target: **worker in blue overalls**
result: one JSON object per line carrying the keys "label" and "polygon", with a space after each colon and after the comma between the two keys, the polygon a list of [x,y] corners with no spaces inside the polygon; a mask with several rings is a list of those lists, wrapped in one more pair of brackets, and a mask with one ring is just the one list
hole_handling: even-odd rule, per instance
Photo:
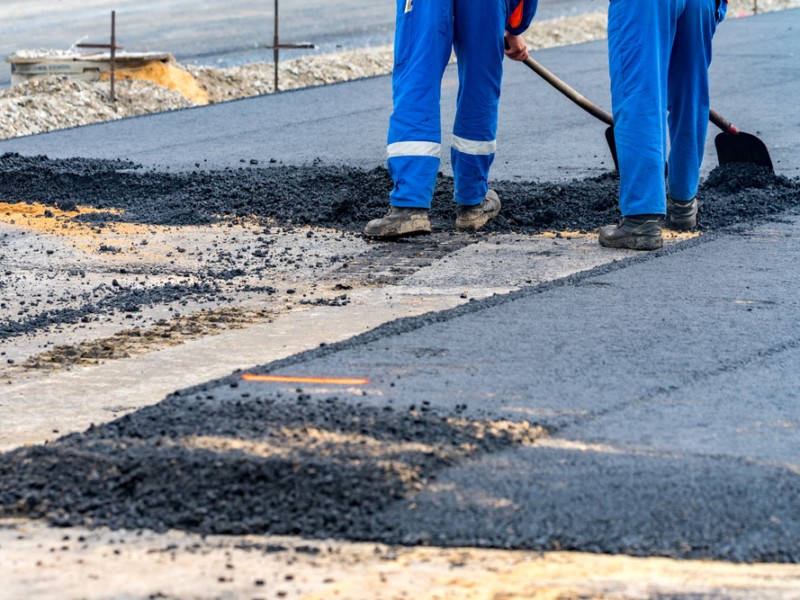
{"label": "worker in blue overalls", "polygon": [[[619,204],[623,219],[619,225],[601,228],[599,239],[601,246],[649,250],[662,247],[661,219],[666,213],[671,228],[685,231],[696,226],[697,204],[696,195],[707,130],[709,111],[708,69],[712,56],[712,40],[717,24],[724,20],[728,0],[610,0],[608,15],[608,43],[615,139],[619,163],[620,183]],[[665,191],[664,173],[667,162],[667,124],[671,143],[668,160],[668,192]]]}
{"label": "worker in blue overalls", "polygon": [[455,48],[459,81],[456,114],[451,147],[451,161],[455,180],[456,230],[475,231],[500,212],[500,202],[496,193],[488,188],[489,170],[495,156],[497,120],[504,54],[515,60],[524,60],[528,55],[526,45],[520,36],[529,25],[537,6],[537,0],[398,0],[394,49],[393,90],[394,111],[390,119],[388,137],[388,168],[394,183],[390,196],[390,209],[385,217],[370,221],[364,230],[367,236],[388,238],[431,232],[428,214],[440,165],[441,141],[440,104],[442,75]]}

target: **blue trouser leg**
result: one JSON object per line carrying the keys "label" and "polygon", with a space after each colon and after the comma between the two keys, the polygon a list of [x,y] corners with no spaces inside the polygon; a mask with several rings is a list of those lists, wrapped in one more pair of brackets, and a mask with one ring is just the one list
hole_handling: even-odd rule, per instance
{"label": "blue trouser leg", "polygon": [[609,8],[609,58],[616,139],[620,169],[620,209],[623,215],[665,213],[665,192],[663,171],[666,160],[666,114],[669,109],[669,129],[671,141],[669,172],[670,193],[678,200],[688,200],[696,193],[706,134],[709,104],[707,71],[711,58],[711,41],[716,27],[715,0],[611,0]]}
{"label": "blue trouser leg", "polygon": [[677,200],[688,200],[694,197],[697,191],[708,125],[709,101],[708,69],[712,55],[712,38],[716,28],[717,18],[715,0],[686,0],[686,5],[678,21],[669,66],[668,80],[669,126],[671,145],[669,160],[669,190],[671,197]]}
{"label": "blue trouser leg", "polygon": [[392,206],[426,208],[430,206],[440,162],[441,136],[440,111],[441,79],[452,50],[452,0],[397,0],[397,16],[395,38],[395,59],[392,82],[394,110],[389,123],[387,165],[395,185],[390,195],[390,202]]}
{"label": "blue trouser leg", "polygon": [[685,0],[610,0],[608,17],[608,39],[612,102],[620,175],[620,210],[624,216],[642,214],[664,214],[666,209],[664,173],[666,152],[667,70],[678,6]]}
{"label": "blue trouser leg", "polygon": [[489,171],[495,155],[497,120],[504,57],[503,36],[506,20],[506,3],[496,0],[455,0],[454,45],[458,63],[459,86],[451,158],[455,181],[455,202],[464,205],[475,205],[483,200],[488,190]]}

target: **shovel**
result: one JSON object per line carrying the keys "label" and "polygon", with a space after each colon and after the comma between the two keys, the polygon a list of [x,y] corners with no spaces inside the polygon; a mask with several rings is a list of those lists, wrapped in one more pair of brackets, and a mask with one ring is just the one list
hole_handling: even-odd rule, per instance
{"label": "shovel", "polygon": [[[773,165],[768,150],[763,142],[754,135],[741,131],[718,113],[712,108],[709,112],[709,120],[723,131],[715,137],[715,145],[720,166],[731,163],[749,163],[765,167],[773,171]],[[587,112],[609,126],[604,133],[616,167],[619,168],[614,133],[614,123],[612,115],[608,113],[579,93],[529,56],[523,62],[547,82]]]}

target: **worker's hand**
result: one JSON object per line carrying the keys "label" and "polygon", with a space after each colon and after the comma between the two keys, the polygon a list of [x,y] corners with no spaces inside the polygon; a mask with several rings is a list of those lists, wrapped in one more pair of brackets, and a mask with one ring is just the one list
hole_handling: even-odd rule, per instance
{"label": "worker's hand", "polygon": [[513,60],[520,61],[524,61],[529,55],[527,46],[522,36],[514,35],[508,32],[505,32],[505,55]]}

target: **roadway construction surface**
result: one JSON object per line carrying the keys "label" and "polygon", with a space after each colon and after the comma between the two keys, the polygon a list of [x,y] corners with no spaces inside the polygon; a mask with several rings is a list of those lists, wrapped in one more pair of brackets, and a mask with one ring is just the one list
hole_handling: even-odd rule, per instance
{"label": "roadway construction surface", "polygon": [[[436,234],[397,244],[367,243],[356,234],[361,222],[381,212],[389,183],[379,165],[388,113],[386,77],[0,143],[0,201],[38,201],[23,220],[8,213],[0,223],[0,249],[26,258],[7,261],[0,346],[13,363],[1,372],[11,391],[0,397],[7,420],[0,463],[0,513],[6,517],[0,550],[36,557],[27,541],[47,538],[29,518],[66,528],[63,552],[81,552],[70,536],[99,538],[119,529],[186,537],[168,552],[204,545],[200,535],[257,536],[260,555],[336,555],[341,541],[371,542],[383,562],[397,561],[393,546],[479,547],[520,551],[569,551],[705,561],[683,586],[557,588],[618,597],[799,597],[800,571],[767,566],[773,574],[702,580],[703,565],[800,562],[800,300],[800,191],[797,134],[800,119],[785,102],[800,93],[800,10],[726,23],[717,40],[712,93],[719,111],[765,140],[776,163],[777,177],[749,169],[716,169],[708,154],[699,236],[671,237],[665,249],[645,254],[601,250],[590,231],[613,219],[614,180],[600,128],[517,65],[508,65],[495,180],[506,211],[490,230],[475,236],[450,234],[447,167],[434,211]],[[251,311],[225,333],[172,364],[162,359],[143,373],[131,357],[104,355],[105,366],[51,374],[41,367],[53,342],[117,334],[125,323],[140,325],[139,335],[238,303]],[[607,103],[604,45],[589,44],[539,53],[539,58],[581,89]],[[194,377],[161,401],[139,399],[121,383],[144,376],[174,382],[183,367]],[[293,319],[305,351],[276,353],[266,347],[265,327]],[[79,403],[65,400],[84,375],[96,384],[105,375],[99,396],[84,399],[87,415],[102,405],[108,417],[80,427]],[[53,294],[29,307],[12,297],[32,288],[47,296],[47,282],[36,280],[36,265],[68,289],[83,281],[91,293]],[[37,445],[57,415],[69,435]],[[320,383],[260,381],[244,375],[325,378]],[[339,328],[314,337],[323,309]],[[228,356],[270,356],[279,360],[227,363]],[[166,240],[175,246],[159,263],[153,255]],[[448,110],[455,92],[449,70],[444,91]],[[306,542],[268,542],[275,535],[301,536]],[[321,584],[318,597],[332,597],[336,581]],[[62,227],[81,236],[47,238]],[[203,324],[180,325],[201,339]],[[25,403],[42,414],[32,427]],[[300,313],[275,308],[291,300]],[[269,596],[288,594],[276,583]],[[366,379],[339,385],[335,378]]]}

